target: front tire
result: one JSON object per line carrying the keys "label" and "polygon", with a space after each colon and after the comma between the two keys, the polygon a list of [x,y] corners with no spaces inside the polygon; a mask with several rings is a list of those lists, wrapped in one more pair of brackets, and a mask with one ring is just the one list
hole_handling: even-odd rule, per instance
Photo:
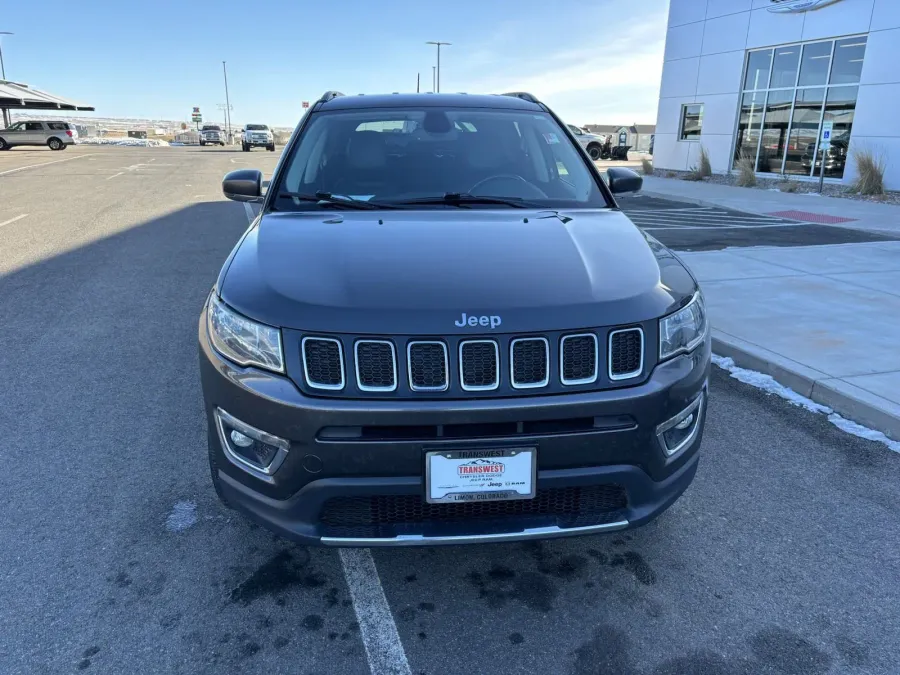
{"label": "front tire", "polygon": [[249,152],[250,150],[249,146],[247,144],[243,143],[242,144],[242,151],[245,152]]}
{"label": "front tire", "polygon": [[0,138],[0,151],[2,151],[9,150],[11,146],[2,138]]}
{"label": "front tire", "polygon": [[267,145],[267,150],[273,152],[275,151],[275,145],[273,144],[268,146]]}
{"label": "front tire", "polygon": [[57,138],[53,137],[48,140],[47,144],[51,151],[59,151],[63,147],[63,143]]}
{"label": "front tire", "polygon": [[590,158],[594,161],[601,159],[601,147],[595,144],[591,145],[587,148]]}
{"label": "front tire", "polygon": [[199,145],[202,147],[203,147],[207,144],[203,141],[200,141]]}

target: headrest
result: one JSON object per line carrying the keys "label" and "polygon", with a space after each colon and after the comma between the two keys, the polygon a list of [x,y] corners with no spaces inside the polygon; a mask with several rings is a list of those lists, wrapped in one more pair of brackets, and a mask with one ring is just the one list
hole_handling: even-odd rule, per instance
{"label": "headrest", "polygon": [[380,168],[385,166],[387,153],[383,133],[375,131],[357,131],[352,135],[348,151],[349,163],[351,167],[362,169]]}

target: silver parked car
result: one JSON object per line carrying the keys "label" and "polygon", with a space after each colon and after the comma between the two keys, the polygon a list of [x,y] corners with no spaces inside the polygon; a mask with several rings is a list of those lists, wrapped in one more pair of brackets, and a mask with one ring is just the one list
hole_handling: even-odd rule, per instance
{"label": "silver parked car", "polygon": [[589,133],[578,127],[572,124],[567,124],[568,129],[571,131],[581,145],[586,149],[593,160],[599,160],[601,157],[602,148],[606,141],[606,137]]}
{"label": "silver parked car", "polygon": [[63,121],[21,121],[13,124],[9,127],[0,131],[0,150],[5,150],[17,146],[47,146],[52,150],[62,150],[74,143],[77,136],[77,129],[72,125]]}

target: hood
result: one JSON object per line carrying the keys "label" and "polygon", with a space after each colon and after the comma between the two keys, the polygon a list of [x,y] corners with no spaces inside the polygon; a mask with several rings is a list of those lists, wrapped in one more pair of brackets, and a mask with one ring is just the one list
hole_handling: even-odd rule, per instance
{"label": "hood", "polygon": [[264,214],[247,234],[218,279],[223,301],[250,318],[278,327],[333,333],[430,335],[487,332],[492,328],[457,326],[463,317],[500,317],[493,330],[501,333],[564,330],[634,323],[660,317],[686,302],[697,286],[692,276],[668,250],[636,228],[622,212],[614,209],[565,211],[434,209],[410,211],[349,211]]}

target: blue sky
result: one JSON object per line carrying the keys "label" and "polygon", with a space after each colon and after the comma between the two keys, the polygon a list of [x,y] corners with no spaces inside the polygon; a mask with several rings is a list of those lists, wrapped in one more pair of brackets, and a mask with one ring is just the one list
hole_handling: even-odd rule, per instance
{"label": "blue sky", "polygon": [[7,78],[95,105],[98,116],[187,119],[194,104],[200,106],[206,119],[220,120],[216,105],[225,101],[221,61],[226,59],[233,121],[293,126],[302,114],[301,103],[333,88],[347,93],[415,91],[417,72],[421,74],[423,91],[431,88],[435,51],[425,40],[451,41],[454,45],[442,48],[441,90],[480,93],[525,89],[542,98],[564,118],[577,124],[655,122],[669,0],[457,0],[447,3],[428,0],[249,2],[245,0],[140,3],[105,0],[82,2],[43,0],[38,12],[30,2],[7,2],[0,16],[0,29],[16,33],[2,39]]}

